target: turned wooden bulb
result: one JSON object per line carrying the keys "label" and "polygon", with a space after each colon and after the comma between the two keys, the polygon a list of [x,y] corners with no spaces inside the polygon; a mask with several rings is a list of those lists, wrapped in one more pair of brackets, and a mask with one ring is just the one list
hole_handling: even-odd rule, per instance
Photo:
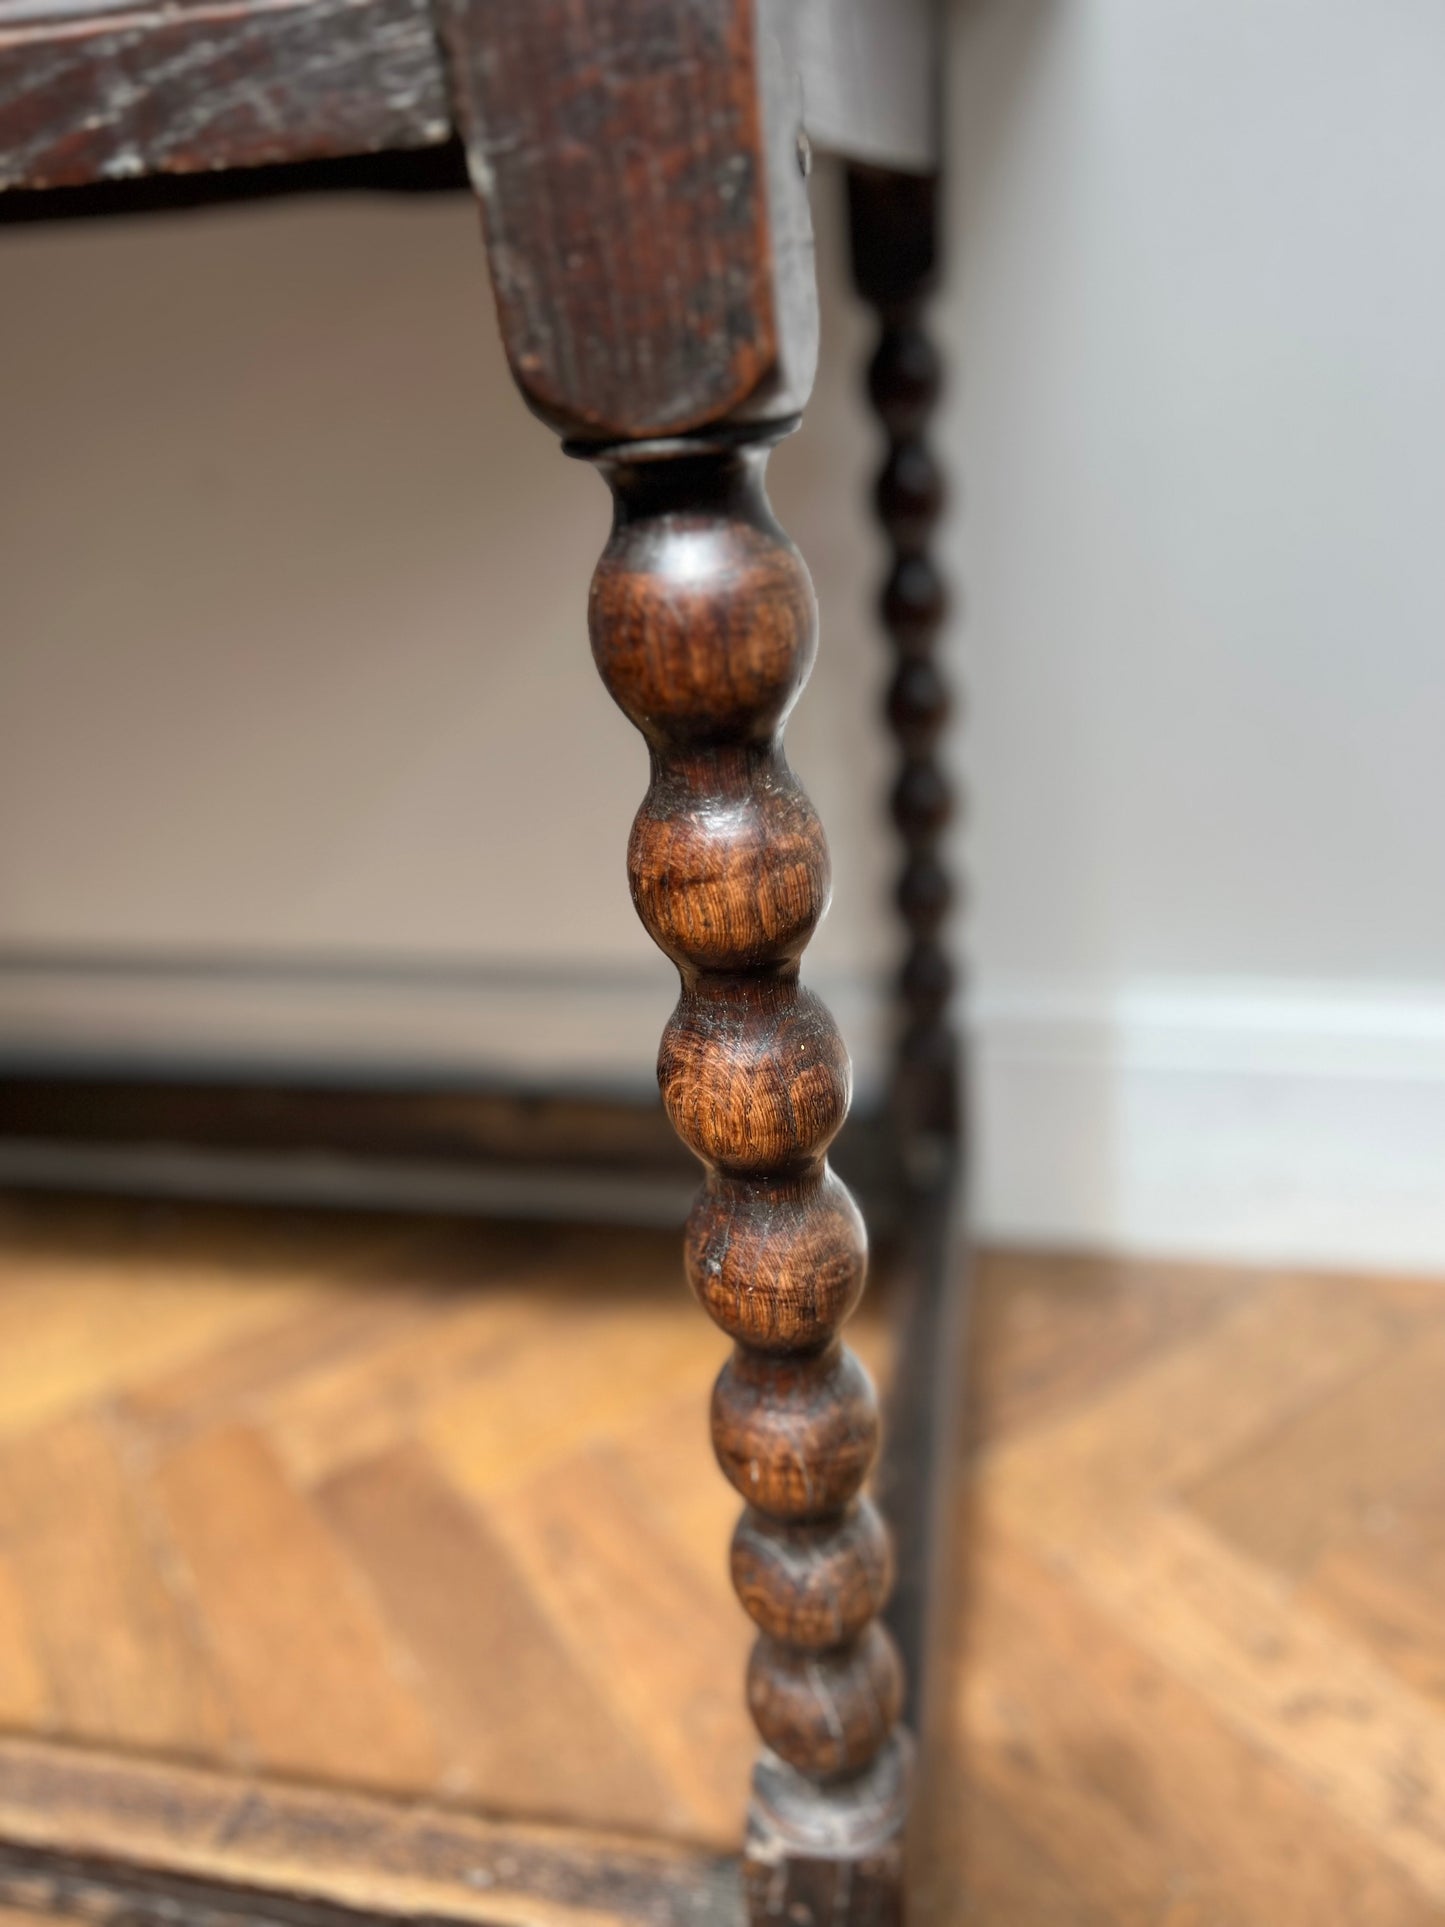
{"label": "turned wooden bulb", "polygon": [[891,437],[896,440],[918,434],[933,409],[940,391],[942,372],[939,354],[926,330],[917,322],[905,321],[886,326],[870,363],[867,378],[868,394]]}
{"label": "turned wooden bulb", "polygon": [[843,1645],[855,1638],[882,1611],[891,1590],[893,1567],[887,1532],[875,1507],[864,1499],[843,1518],[811,1523],[782,1522],[750,1508],[740,1520],[732,1542],[731,1571],[736,1592],[755,1623],[773,1639],[816,1652]]}
{"label": "turned wooden bulb", "polygon": [[590,586],[589,623],[595,659],[610,694],[650,741],[678,748],[695,744],[768,742],[777,734],[808,673],[816,650],[817,614],[813,584],[801,556],[772,515],[761,486],[762,450],[741,449],[728,454],[671,461],[620,461],[608,467],[614,493],[614,528]]}
{"label": "turned wooden bulb", "polygon": [[907,858],[897,886],[896,897],[901,912],[913,933],[920,938],[936,936],[944,923],[952,901],[952,882],[946,869],[933,850],[925,848]]}
{"label": "turned wooden bulb", "polygon": [[837,1343],[824,1353],[782,1358],[739,1348],[723,1368],[714,1390],[712,1414],[714,1448],[723,1471],[741,1495],[759,1510],[783,1520],[819,1519],[843,1510],[859,1491],[876,1457],[879,1441],[878,1401],[865,1369],[852,1353]]}
{"label": "turned wooden bulb", "polygon": [[833,1019],[818,999],[791,980],[765,977],[735,981],[724,1001],[703,986],[685,992],[665,1030],[659,1053],[658,1072],[664,1105],[676,1131],[697,1155],[729,1175],[764,1177],[801,1169],[820,1160],[846,1117],[851,1091],[850,1063]]}
{"label": "turned wooden bulb", "polygon": [[688,1220],[685,1254],[688,1281],[710,1315],[730,1337],[759,1349],[778,1352],[809,1350],[825,1344],[857,1305],[864,1288],[868,1243],[861,1215],[844,1185],[830,1172],[822,1169],[800,1179],[771,1183],[717,1178],[700,1193]]}
{"label": "turned wooden bulb", "polygon": [[934,836],[948,823],[952,810],[952,792],[944,773],[935,762],[908,760],[903,767],[892,790],[891,807],[895,822],[910,840]]}
{"label": "turned wooden bulb", "polygon": [[[615,493],[614,527],[592,587],[592,649],[610,692],[649,741],[652,777],[631,831],[627,869],[643,924],[680,971],[680,998],[659,1046],[658,1077],[668,1117],[708,1172],[687,1224],[686,1267],[692,1290],[737,1348],[714,1388],[713,1433],[719,1464],[750,1505],[733,1543],[734,1584],[761,1633],[749,1666],[749,1705],[772,1753],[818,1783],[864,1772],[889,1741],[901,1700],[898,1659],[876,1622],[892,1581],[888,1541],[877,1512],[857,1496],[878,1451],[878,1404],[866,1374],[836,1336],[863,1292],[868,1246],[859,1212],[825,1156],[847,1113],[852,1079],[846,1050],[827,1008],[798,982],[799,958],[829,900],[829,860],[820,822],[784,757],[780,730],[815,652],[816,608],[806,569],[767,508],[761,447],[697,448],[679,442],[628,457],[599,456]],[[923,522],[937,510],[927,459],[900,462],[889,486],[899,520]]]}
{"label": "turned wooden bulb", "polygon": [[892,1640],[876,1621],[851,1644],[818,1654],[763,1636],[755,1643],[748,1668],[748,1707],[765,1742],[786,1762],[819,1778],[845,1775],[866,1766],[884,1745],[898,1719],[902,1701],[902,1668]]}
{"label": "turned wooden bulb", "polygon": [[880,608],[883,622],[896,646],[905,653],[926,650],[934,643],[948,611],[947,591],[935,564],[925,555],[905,554],[897,560],[883,587]]}
{"label": "turned wooden bulb", "polygon": [[791,771],[770,757],[699,755],[654,784],[635,819],[628,850],[629,879],[636,908],[654,941],[680,966],[696,970],[745,970],[795,960],[808,942],[830,899],[830,867],[825,839],[814,808]]}
{"label": "turned wooden bulb", "polygon": [[927,445],[919,439],[896,443],[879,475],[875,488],[875,508],[896,548],[907,551],[921,549],[933,531],[944,505],[944,488],[941,470]]}
{"label": "turned wooden bulb", "polygon": [[947,686],[936,663],[930,657],[905,657],[899,664],[889,688],[886,709],[888,719],[906,755],[921,756],[932,751],[948,719],[951,705]]}

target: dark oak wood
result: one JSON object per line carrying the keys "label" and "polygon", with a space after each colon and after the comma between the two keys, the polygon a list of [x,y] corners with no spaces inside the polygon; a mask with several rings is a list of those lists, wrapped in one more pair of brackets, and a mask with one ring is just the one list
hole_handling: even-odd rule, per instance
{"label": "dark oak wood", "polygon": [[[661,1043],[659,1080],[668,1117],[707,1175],[687,1222],[686,1272],[698,1299],[736,1346],[712,1401],[716,1456],[747,1505],[732,1544],[735,1590],[757,1628],[745,1692],[764,1749],[755,1771],[741,1880],[752,1920],[881,1927],[901,1920],[904,1833],[913,1767],[900,1653],[886,1621],[895,1560],[884,1517],[863,1491],[880,1448],[877,1395],[840,1333],[864,1290],[868,1242],[856,1204],[827,1161],[850,1104],[850,1063],[831,1015],[799,981],[801,955],[829,899],[829,862],[822,827],[783,754],[783,727],[816,651],[816,608],[807,568],[771,513],[763,481],[769,450],[794,424],[811,386],[817,347],[797,22],[751,0],[435,0],[435,27],[405,0],[357,0],[337,25],[333,0],[222,8],[205,1],[172,9],[13,12],[0,34],[0,185],[51,186],[444,143],[458,129],[482,212],[504,344],[527,404],[603,473],[615,519],[590,592],[592,650],[607,688],[647,741],[652,777],[628,847],[631,892],[646,929],[679,969],[680,999]],[[948,1328],[955,1066],[942,931],[949,886],[938,853],[949,801],[934,752],[947,710],[930,651],[945,605],[926,547],[942,494],[922,434],[938,381],[918,318],[934,231],[927,189],[860,172],[852,185],[858,281],[884,322],[870,389],[891,439],[878,505],[895,550],[884,615],[902,660],[889,711],[905,757],[893,810],[908,851],[900,901],[911,935],[898,1109],[909,1199],[928,1199],[911,1331],[922,1351],[904,1457],[884,1486],[903,1515],[910,1572],[894,1616],[921,1657],[928,1583],[928,1460],[946,1429],[938,1353]],[[572,1867],[525,1843],[480,1866],[495,1919],[550,1919],[541,1904],[620,1899],[641,1914],[735,1906],[739,1890],[716,1864],[636,1867],[599,1848],[574,1887]],[[85,1881],[127,1887],[77,1860],[75,1813],[66,1834],[11,1846],[44,1855],[62,1902],[84,1912]],[[197,1877],[183,1840],[157,1846],[166,1880]],[[228,1847],[256,1815],[209,1812]],[[167,1795],[169,1816],[187,1814],[184,1789]],[[347,1823],[327,1814],[331,1849]]]}
{"label": "dark oak wood", "polygon": [[[509,33],[504,16],[473,0],[187,0],[157,8],[136,0],[9,0],[0,13],[0,189],[43,189],[426,149],[453,138],[447,62],[436,27],[444,19],[461,60],[452,78],[473,106],[463,122],[500,110],[526,124],[527,102],[486,100],[487,76],[479,54],[492,30]],[[788,68],[806,63],[810,134],[830,150],[879,163],[918,167],[931,161],[937,140],[930,91],[930,0],[758,0],[764,33],[788,49]],[[653,50],[671,49],[674,75],[687,71],[702,88],[725,73],[707,54],[712,33],[739,34],[742,13],[734,7],[640,1],[616,12],[648,22]],[[739,59],[736,84],[691,98],[701,168],[668,186],[706,189],[708,151],[719,152],[730,117],[757,111]],[[537,71],[566,68],[579,80],[607,25],[594,19],[532,49]],[[649,166],[646,150],[628,142],[635,111],[619,95],[594,98],[598,141],[623,131],[614,158],[635,171]],[[713,213],[728,218],[732,194],[723,180]],[[659,211],[676,217],[664,194]],[[622,35],[637,44],[631,20]],[[546,85],[536,102],[546,112]]]}
{"label": "dark oak wood", "polygon": [[[675,1135],[656,1095],[590,1096],[568,1089],[425,1079],[383,1082],[360,1071],[328,1083],[276,1082],[260,1077],[166,1074],[142,1064],[103,1072],[0,1062],[0,1185],[38,1191],[112,1192],[357,1208],[436,1210],[492,1216],[681,1225],[695,1188],[695,1163]],[[875,1229],[893,1225],[895,1202],[892,1120],[877,1107],[851,1115],[839,1140],[839,1167],[867,1201]]]}
{"label": "dark oak wood", "polygon": [[770,436],[736,444],[656,443],[597,456],[615,496],[614,531],[594,577],[590,615],[594,654],[607,688],[649,742],[653,778],[635,823],[627,859],[634,901],[649,933],[679,969],[681,998],[662,1040],[658,1076],[669,1118],[709,1173],[686,1228],[686,1273],[700,1301],[738,1347],[719,1380],[712,1415],[719,1462],[748,1505],[733,1545],[740,1599],[761,1630],[748,1669],[748,1704],[766,1749],[755,1778],[748,1851],[750,1904],[756,1918],[814,1905],[841,1880],[857,1887],[850,1921],[890,1919],[898,1903],[909,1744],[896,1727],[904,1690],[897,1650],[877,1619],[892,1582],[892,1561],[883,1524],[860,1492],[878,1446],[877,1402],[870,1382],[837,1336],[863,1291],[867,1240],[856,1205],[826,1163],[851,1095],[847,1053],[826,1008],[798,982],[800,956],[828,901],[830,867],[820,822],[783,756],[782,729],[817,647],[814,599],[804,563],[771,515],[762,484]]}
{"label": "dark oak wood", "polygon": [[[593,579],[589,609],[593,653],[606,687],[648,743],[652,777],[628,845],[628,877],[642,922],[679,971],[681,997],[661,1043],[658,1076],[669,1118],[708,1172],[685,1238],[688,1280],[736,1348],[713,1399],[718,1461],[748,1504],[734,1544],[740,1597],[760,1628],[748,1670],[748,1703],[765,1748],[754,1778],[746,1864],[753,1919],[834,1917],[861,1924],[898,1918],[910,1747],[898,1724],[904,1686],[896,1646],[877,1618],[893,1578],[885,1529],[860,1492],[878,1447],[877,1397],[838,1333],[863,1292],[867,1239],[857,1208],[826,1162],[851,1097],[848,1055],[828,1011],[799,982],[799,959],[829,899],[829,860],[822,827],[783,755],[782,729],[816,652],[816,606],[807,568],[773,516],[763,487],[767,454],[807,395],[817,343],[796,78],[758,36],[748,0],[703,5],[496,5],[464,11],[451,14],[458,102],[484,215],[507,357],[530,405],[599,466],[614,495],[613,531]],[[620,163],[602,170],[592,158],[599,129]]]}
{"label": "dark oak wood", "polygon": [[931,1752],[939,1722],[946,1718],[946,1683],[939,1655],[940,1630],[957,1595],[957,1550],[948,1482],[964,1420],[965,1346],[969,1294],[969,1268],[961,1172],[957,1157],[926,1186],[915,1188],[899,1214],[899,1229],[890,1249],[891,1318],[898,1336],[897,1365],[889,1383],[885,1409],[887,1447],[880,1462],[876,1496],[894,1537],[898,1579],[885,1616],[905,1661],[905,1718],[921,1744],[923,1775],[933,1772]]}
{"label": "dark oak wood", "polygon": [[451,140],[439,147],[384,149],[376,152],[191,173],[155,173],[132,178],[87,180],[75,186],[40,188],[12,187],[0,194],[0,226],[184,211],[205,207],[307,195],[464,193],[469,185],[461,143]]}
{"label": "dark oak wood", "polygon": [[890,800],[904,855],[896,895],[907,946],[897,985],[898,1025],[892,1110],[902,1207],[895,1271],[901,1346],[887,1405],[890,1448],[880,1481],[880,1498],[895,1533],[900,1578],[887,1615],[908,1667],[907,1716],[921,1743],[923,1771],[934,1778],[939,1770],[941,1635],[956,1568],[947,1482],[961,1423],[966,1285],[962,1216],[962,1100],[958,1041],[949,1016],[955,976],[946,938],[953,891],[943,849],[953,802],[941,752],[951,712],[950,694],[937,657],[948,597],[929,548],[945,499],[945,481],[926,436],[941,384],[942,366],[923,319],[939,271],[939,177],[854,166],[846,175],[854,284],[879,319],[879,339],[868,370],[867,392],[886,434],[886,449],[873,500],[891,552],[878,610],[896,661],[885,708],[902,764]]}
{"label": "dark oak wood", "polygon": [[650,934],[678,967],[682,994],[661,1046],[658,1074],[669,1118],[709,1173],[688,1222],[685,1263],[693,1291],[738,1348],[719,1380],[712,1415],[719,1462],[748,1504],[734,1546],[740,1597],[760,1629],[747,1676],[748,1704],[767,1749],[755,1778],[749,1849],[751,1907],[763,1919],[780,1892],[796,1908],[812,1904],[819,1862],[859,1862],[848,1875],[897,1899],[907,1748],[896,1727],[903,1686],[897,1651],[877,1620],[893,1577],[885,1530],[860,1491],[878,1446],[873,1387],[837,1336],[863,1291],[867,1239],[855,1205],[826,1162],[851,1094],[847,1056],[832,1018],[798,980],[799,957],[827,903],[830,870],[821,825],[782,755],[782,727],[816,649],[815,607],[806,568],[770,513],[762,484],[767,441],[701,449],[683,441],[598,458],[615,495],[614,531],[594,579],[590,613],[594,653],[609,691],[649,741],[653,776],[628,848],[633,899]]}
{"label": "dark oak wood", "polygon": [[496,1823],[440,1807],[398,1803],[332,1789],[317,1791],[24,1739],[0,1737],[0,1900],[107,1923],[178,1920],[190,1927],[231,1927],[253,1920],[284,1927],[335,1927],[400,1919],[483,1927],[602,1927],[656,1921],[735,1927],[740,1918],[735,1862],[714,1854],[581,1829]]}
{"label": "dark oak wood", "polygon": [[495,295],[514,376],[533,409],[563,435],[586,440],[641,439],[797,410],[811,383],[818,339],[806,256],[801,103],[796,81],[762,59],[751,0],[617,0],[578,6],[555,0],[496,5],[493,0],[439,0],[439,16],[450,55],[456,111],[484,215]]}
{"label": "dark oak wood", "polygon": [[943,847],[954,804],[939,748],[950,718],[950,692],[939,661],[938,641],[949,611],[947,592],[930,547],[945,500],[945,479],[926,435],[943,380],[940,356],[925,327],[924,310],[937,278],[938,178],[854,167],[847,174],[854,283],[880,320],[879,339],[868,370],[867,389],[888,443],[875,488],[875,508],[892,552],[878,608],[896,660],[885,711],[900,752],[900,767],[890,803],[905,855],[896,894],[908,941],[898,985],[901,1017],[897,1073],[897,1111],[905,1142],[917,1132],[953,1138],[958,1128],[957,1042],[949,1018],[955,974],[947,946],[947,924],[954,894]]}
{"label": "dark oak wood", "polygon": [[425,0],[283,0],[278,4],[201,0],[164,8],[119,5],[23,4],[0,13],[0,188],[42,188],[348,155],[442,144],[453,132],[431,18]]}
{"label": "dark oak wood", "polygon": [[432,1165],[579,1168],[604,1172],[655,1171],[691,1179],[694,1169],[656,1102],[585,1096],[572,1091],[480,1086],[461,1080],[449,1088],[428,1080],[383,1084],[350,1079],[312,1083],[95,1072],[36,1069],[0,1064],[0,1144],[16,1141],[57,1145],[186,1147],[224,1154],[266,1151],[323,1155],[367,1165],[400,1162]]}

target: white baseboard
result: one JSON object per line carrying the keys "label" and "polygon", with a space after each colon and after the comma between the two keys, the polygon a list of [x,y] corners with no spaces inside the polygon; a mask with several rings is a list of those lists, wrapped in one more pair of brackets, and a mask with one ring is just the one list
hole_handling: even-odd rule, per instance
{"label": "white baseboard", "polygon": [[975,1200],[981,1233],[992,1240],[1210,1256],[1222,1259],[1445,1274],[1445,992],[1165,981],[1140,984],[1119,995],[1021,985],[985,992],[974,1009]]}

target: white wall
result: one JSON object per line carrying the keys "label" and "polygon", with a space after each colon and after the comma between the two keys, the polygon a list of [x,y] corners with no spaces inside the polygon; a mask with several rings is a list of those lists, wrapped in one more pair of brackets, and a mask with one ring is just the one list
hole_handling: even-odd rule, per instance
{"label": "white wall", "polygon": [[[190,216],[0,232],[0,446],[0,1042],[13,1047],[518,1066],[648,1081],[675,982],[632,913],[623,870],[628,827],[647,780],[644,747],[597,682],[584,627],[587,584],[609,524],[606,487],[527,414],[504,371],[472,204],[461,197],[275,204]],[[874,832],[887,748],[872,720],[885,667],[866,606],[878,561],[863,522],[871,433],[853,399],[868,339],[857,312],[831,302],[828,370],[809,429],[775,458],[777,507],[817,568],[828,645],[789,742],[835,836],[836,909],[817,940],[817,971],[843,1005],[866,1072],[877,1062],[877,978],[887,953],[885,853]],[[824,270],[835,293],[843,278],[834,245]]]}
{"label": "white wall", "polygon": [[960,10],[956,70],[961,267],[948,312],[964,360],[949,442],[968,479],[957,566],[967,582],[985,1211],[997,1232],[1445,1267],[1445,203],[1445,11],[1431,0],[1184,0],[992,0]]}
{"label": "white wall", "polygon": [[[957,369],[942,435],[964,499],[944,541],[967,602],[963,630],[983,1222],[994,1235],[1445,1268],[1445,770],[1438,748],[1445,698],[1445,13],[1433,0],[965,0],[954,13],[954,280],[939,313]],[[169,221],[0,233],[0,958],[0,1040],[222,1053],[583,1062],[594,1074],[644,1076],[670,991],[626,905],[620,850],[643,779],[641,751],[592,679],[580,616],[605,519],[604,490],[523,413],[501,371],[470,211],[460,203],[280,205]],[[824,654],[791,741],[834,837],[838,895],[813,955],[869,1075],[878,1064],[877,982],[888,955],[882,747],[868,723],[879,667],[863,604],[877,556],[859,504],[872,444],[852,391],[865,340],[824,218],[825,372],[804,434],[776,459],[778,507],[812,561],[825,611]],[[98,948],[172,963],[266,955],[279,970],[76,970]],[[507,1019],[468,985],[478,966],[507,973]]]}

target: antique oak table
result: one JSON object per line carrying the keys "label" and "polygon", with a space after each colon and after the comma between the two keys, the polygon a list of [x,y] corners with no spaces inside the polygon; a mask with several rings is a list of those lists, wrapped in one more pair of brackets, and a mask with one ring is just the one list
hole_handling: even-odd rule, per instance
{"label": "antique oak table", "polygon": [[[611,489],[615,520],[589,593],[590,646],[607,690],[647,740],[652,776],[627,851],[637,913],[681,977],[658,1063],[666,1115],[706,1172],[685,1231],[687,1279],[735,1348],[713,1395],[715,1454],[745,1505],[731,1550],[735,1590],[758,1629],[745,1689],[761,1742],[741,1860],[723,1868],[648,1843],[501,1834],[491,1844],[396,1819],[380,1832],[297,1792],[208,1800],[146,1779],[92,1787],[0,1744],[0,1876],[34,1908],[146,1919],[322,1923],[402,1913],[475,1921],[752,1920],[836,1926],[901,1918],[905,1822],[927,1735],[928,1595],[941,1562],[930,1516],[952,1372],[957,1111],[944,926],[950,892],[939,846],[950,803],[937,755],[948,702],[934,653],[945,601],[927,549],[942,490],[923,432],[938,389],[937,358],[919,318],[934,276],[938,44],[925,0],[165,0],[3,0],[0,35],[0,215],[30,219],[241,191],[355,182],[409,184],[465,149],[511,371],[529,406]],[[901,1230],[903,1340],[876,1500],[863,1493],[879,1449],[878,1399],[839,1333],[863,1291],[867,1241],[857,1205],[826,1159],[850,1102],[849,1058],[829,1012],[799,981],[799,960],[829,896],[824,832],[783,755],[782,731],[818,640],[812,583],[763,491],[770,448],[796,425],[812,382],[818,337],[806,181],[813,143],[845,155],[856,284],[881,321],[867,387],[888,439],[875,502],[893,552],[880,609],[897,658],[886,710],[901,756],[891,810],[905,849],[898,898],[906,932],[895,1071],[875,1167]]]}

